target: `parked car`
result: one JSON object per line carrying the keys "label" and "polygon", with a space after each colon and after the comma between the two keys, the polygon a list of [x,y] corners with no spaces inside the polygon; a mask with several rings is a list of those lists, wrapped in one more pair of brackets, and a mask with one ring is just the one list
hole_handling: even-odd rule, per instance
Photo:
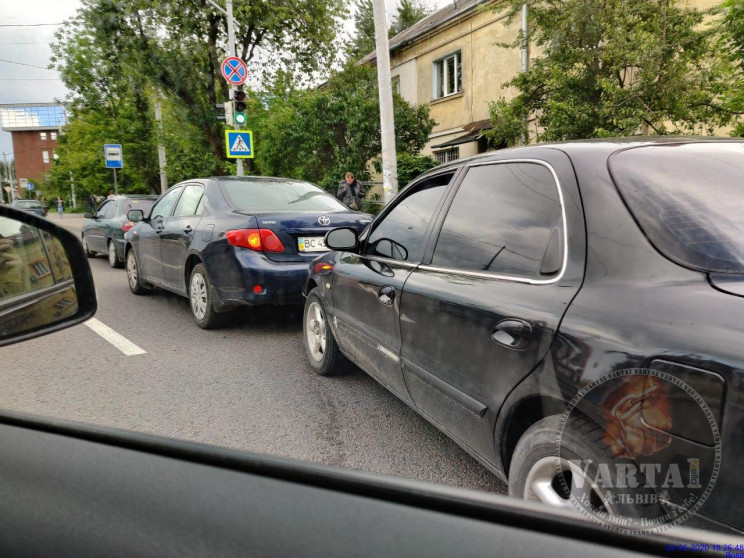
{"label": "parked car", "polygon": [[82,231],[82,242],[88,258],[100,254],[107,255],[111,267],[118,268],[123,267],[125,254],[124,249],[124,233],[135,225],[127,217],[128,211],[134,209],[148,211],[159,197],[155,195],[120,195],[104,201],[94,214],[89,212],[84,214],[88,220],[84,225]]}
{"label": "parked car", "polygon": [[[462,446],[508,484],[511,495],[563,507],[582,488],[595,509],[607,512],[619,496],[589,474],[597,469],[573,469],[569,460],[549,461],[558,450],[626,466],[671,468],[671,460],[684,460],[679,478],[698,486],[715,488],[700,509],[689,512],[698,521],[744,529],[744,516],[730,513],[741,506],[744,480],[738,472],[744,457],[744,349],[741,342],[744,331],[744,145],[740,141],[665,140],[651,141],[601,141],[532,146],[498,151],[436,167],[407,186],[361,235],[345,227],[327,233],[326,245],[335,249],[312,263],[306,289],[304,337],[309,363],[321,375],[339,372],[352,361]],[[644,497],[658,510],[683,509],[679,496],[690,487],[627,486],[622,515],[647,514]],[[635,369],[654,381],[620,385],[598,397],[587,397],[580,415],[560,423],[593,382],[611,382],[617,372]],[[690,399],[673,387],[688,386]]]}
{"label": "parked car", "polygon": [[125,254],[130,289],[135,294],[145,294],[157,286],[189,298],[193,316],[201,328],[215,328],[227,312],[241,305],[274,304],[301,304],[308,263],[326,249],[322,240],[330,227],[347,226],[359,232],[371,221],[371,216],[349,209],[323,190],[307,182],[278,178],[256,177],[218,177],[186,181],[174,186],[161,196],[148,214],[141,210],[129,211],[129,219],[140,222],[126,234]]}
{"label": "parked car", "polygon": [[10,207],[21,210],[36,214],[43,217],[46,217],[47,211],[38,200],[24,199],[20,200],[16,200],[11,203]]}

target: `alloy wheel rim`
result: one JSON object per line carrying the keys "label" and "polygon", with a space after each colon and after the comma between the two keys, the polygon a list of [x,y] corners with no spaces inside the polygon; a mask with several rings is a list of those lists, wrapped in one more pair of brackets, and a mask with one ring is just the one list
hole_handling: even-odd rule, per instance
{"label": "alloy wheel rim", "polygon": [[109,261],[113,266],[116,262],[116,250],[113,242],[109,242],[109,249],[108,251]]}
{"label": "alloy wheel rim", "polygon": [[590,502],[593,508],[606,512],[610,515],[617,515],[617,511],[604,492],[587,473],[576,464],[566,459],[555,456],[548,456],[537,461],[529,471],[525,484],[524,499],[543,503],[552,506],[574,511],[579,511],[576,503]]}
{"label": "alloy wheel rim", "polygon": [[326,326],[324,313],[320,304],[316,302],[312,302],[308,307],[306,318],[306,334],[307,344],[312,358],[317,362],[322,361],[325,355],[326,349]]}
{"label": "alloy wheel rim", "polygon": [[191,277],[190,292],[190,299],[192,311],[194,315],[198,320],[202,320],[206,314],[207,306],[207,294],[206,283],[203,277],[200,273],[196,273]]}
{"label": "alloy wheel rim", "polygon": [[129,282],[130,288],[134,289],[137,285],[137,266],[135,257],[132,251],[130,251],[127,257],[127,274]]}

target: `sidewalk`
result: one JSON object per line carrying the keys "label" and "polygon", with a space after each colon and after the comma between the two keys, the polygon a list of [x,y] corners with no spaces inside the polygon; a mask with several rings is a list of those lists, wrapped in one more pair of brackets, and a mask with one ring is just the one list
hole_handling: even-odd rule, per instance
{"label": "sidewalk", "polygon": [[82,228],[86,221],[86,219],[83,214],[71,213],[65,213],[61,220],[56,210],[52,211],[51,207],[48,213],[47,220],[63,227],[73,232],[78,233],[82,232]]}

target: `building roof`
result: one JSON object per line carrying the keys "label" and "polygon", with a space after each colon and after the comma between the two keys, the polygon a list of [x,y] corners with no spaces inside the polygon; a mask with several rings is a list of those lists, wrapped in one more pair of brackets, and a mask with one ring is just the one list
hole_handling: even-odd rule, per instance
{"label": "building roof", "polygon": [[56,103],[25,103],[23,104],[0,104],[0,127],[5,131],[56,130],[67,122],[64,107]]}
{"label": "building roof", "polygon": [[[467,12],[474,10],[478,6],[491,0],[453,0],[452,3],[424,18],[396,35],[389,40],[389,48],[391,53],[413,42],[421,36],[443,25]],[[373,51],[362,58],[358,63],[362,64],[376,60],[376,52]]]}

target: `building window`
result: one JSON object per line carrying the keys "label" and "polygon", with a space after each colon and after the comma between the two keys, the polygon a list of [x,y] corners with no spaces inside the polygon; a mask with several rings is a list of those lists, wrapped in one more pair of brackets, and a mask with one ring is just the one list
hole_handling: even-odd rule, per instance
{"label": "building window", "polygon": [[47,150],[42,150],[42,156],[43,162],[44,164],[48,164],[50,162],[49,153]]}
{"label": "building window", "polygon": [[58,160],[58,155],[55,150],[52,151],[53,155],[53,159],[55,160]]}
{"label": "building window", "polygon": [[462,91],[462,80],[461,53],[457,52],[437,61],[433,63],[433,98],[436,99],[442,98]]}
{"label": "building window", "polygon": [[47,139],[47,133],[45,132],[40,132],[40,137],[41,141],[46,141]]}
{"label": "building window", "polygon": [[57,133],[55,132],[51,132],[51,140],[57,140]]}
{"label": "building window", "polygon": [[459,159],[459,147],[455,147],[453,148],[434,152],[435,159],[441,163],[445,163],[457,160]]}
{"label": "building window", "polygon": [[400,75],[395,75],[397,76],[392,77],[392,89],[393,93],[401,94],[400,93]]}

